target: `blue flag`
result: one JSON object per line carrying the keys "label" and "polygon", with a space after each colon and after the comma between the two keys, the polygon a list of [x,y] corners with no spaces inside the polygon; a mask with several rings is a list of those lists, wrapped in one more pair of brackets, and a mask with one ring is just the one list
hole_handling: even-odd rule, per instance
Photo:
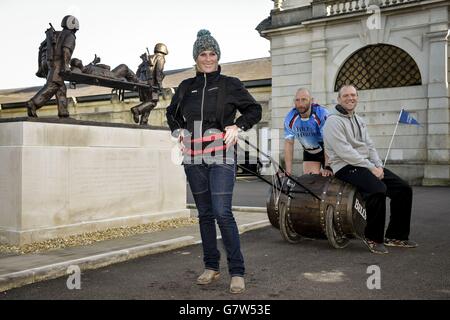
{"label": "blue flag", "polygon": [[408,124],[419,125],[420,127],[420,123],[415,119],[406,111],[403,109],[402,108],[399,120],[399,123]]}

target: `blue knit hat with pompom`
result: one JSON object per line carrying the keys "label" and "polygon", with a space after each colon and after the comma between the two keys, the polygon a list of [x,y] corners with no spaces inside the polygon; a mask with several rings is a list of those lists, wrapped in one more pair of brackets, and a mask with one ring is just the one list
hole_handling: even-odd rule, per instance
{"label": "blue knit hat with pompom", "polygon": [[201,29],[197,34],[197,39],[194,44],[193,47],[193,55],[194,61],[196,61],[199,54],[204,51],[213,51],[217,54],[218,60],[220,60],[220,54],[221,54],[219,45],[217,41],[211,35],[210,31],[203,29]]}

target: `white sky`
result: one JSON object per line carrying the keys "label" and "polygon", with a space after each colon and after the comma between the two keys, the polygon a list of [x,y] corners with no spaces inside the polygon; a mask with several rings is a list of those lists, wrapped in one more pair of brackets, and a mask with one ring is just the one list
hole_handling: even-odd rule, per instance
{"label": "white sky", "polygon": [[77,33],[76,47],[73,56],[82,59],[84,64],[91,62],[96,54],[101,57],[103,63],[113,67],[125,62],[134,72],[141,61],[139,57],[147,46],[151,53],[156,42],[163,42],[168,46],[169,54],[166,58],[165,71],[193,66],[192,49],[198,29],[209,29],[220,45],[222,63],[269,56],[270,42],[259,35],[255,28],[264,19],[269,16],[274,3],[270,0],[130,0],[123,1],[89,0],[0,0],[0,89],[29,87],[43,85],[45,80],[35,76],[39,44],[45,37],[45,33],[50,21],[57,30],[61,30],[60,24],[63,17],[68,14],[76,15],[80,22],[80,29]]}

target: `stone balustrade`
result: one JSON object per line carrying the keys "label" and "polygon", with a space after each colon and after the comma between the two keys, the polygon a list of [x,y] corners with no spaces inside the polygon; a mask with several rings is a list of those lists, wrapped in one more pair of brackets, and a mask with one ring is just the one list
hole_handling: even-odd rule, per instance
{"label": "stone balustrade", "polygon": [[332,16],[347,13],[357,12],[360,11],[364,11],[368,9],[372,6],[377,6],[381,8],[407,3],[416,2],[419,0],[359,0],[347,1],[343,0],[339,1],[333,0],[331,1],[325,1],[326,9],[326,16]]}

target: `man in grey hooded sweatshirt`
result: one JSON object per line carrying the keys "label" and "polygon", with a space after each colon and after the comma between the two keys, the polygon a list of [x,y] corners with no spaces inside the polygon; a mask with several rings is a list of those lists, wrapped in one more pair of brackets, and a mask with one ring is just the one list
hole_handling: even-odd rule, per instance
{"label": "man in grey hooded sweatshirt", "polygon": [[[355,186],[365,199],[367,218],[367,223],[364,242],[373,253],[389,253],[384,245],[410,248],[417,247],[417,243],[409,240],[412,199],[412,189],[407,183],[389,170],[384,168],[371,139],[368,134],[367,127],[363,120],[355,112],[358,100],[358,94],[356,88],[351,85],[345,85],[338,91],[338,104],[328,118],[324,128],[324,144],[329,163],[336,177]],[[385,236],[386,204],[386,196],[391,198],[391,213],[390,220]]]}

